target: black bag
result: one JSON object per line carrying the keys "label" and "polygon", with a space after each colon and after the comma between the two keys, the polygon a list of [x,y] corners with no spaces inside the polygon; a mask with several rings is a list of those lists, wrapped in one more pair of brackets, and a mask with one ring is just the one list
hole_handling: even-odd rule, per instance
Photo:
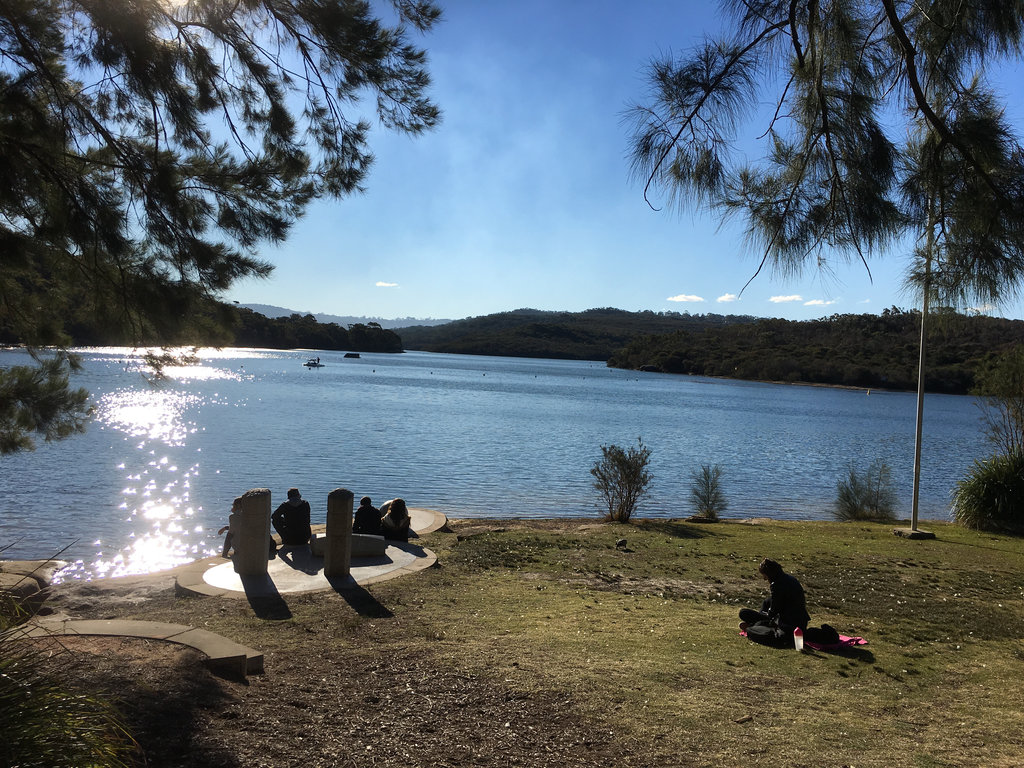
{"label": "black bag", "polygon": [[746,629],[746,634],[749,640],[760,644],[778,648],[793,647],[793,642],[792,635],[785,632],[772,623],[764,622],[760,622],[749,625]]}
{"label": "black bag", "polygon": [[839,633],[831,626],[824,623],[821,627],[808,627],[804,633],[805,641],[825,646],[838,644],[840,641]]}

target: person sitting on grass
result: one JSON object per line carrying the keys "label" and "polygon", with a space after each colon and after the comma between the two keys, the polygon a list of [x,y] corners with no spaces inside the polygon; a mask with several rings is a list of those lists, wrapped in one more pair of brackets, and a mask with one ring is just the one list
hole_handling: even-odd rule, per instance
{"label": "person sitting on grass", "polygon": [[280,505],[271,516],[271,521],[285,546],[299,546],[308,544],[311,538],[310,511],[309,503],[302,498],[298,488],[290,488],[288,492],[288,500]]}
{"label": "person sitting on grass", "polygon": [[365,496],[360,499],[360,506],[355,512],[352,532],[360,534],[383,535],[383,531],[381,523],[381,512],[376,508],[372,506],[371,497]]}
{"label": "person sitting on grass", "polygon": [[752,641],[778,647],[793,647],[793,630],[798,627],[804,632],[810,620],[806,607],[805,594],[800,582],[790,574],[785,573],[781,565],[775,561],[767,558],[760,563],[759,574],[770,583],[770,596],[763,601],[760,612],[747,608],[740,609],[741,628]]}
{"label": "person sitting on grass", "polygon": [[399,497],[384,503],[379,510],[383,515],[380,521],[384,537],[392,540],[407,541],[410,533],[409,527],[411,521],[405,501]]}

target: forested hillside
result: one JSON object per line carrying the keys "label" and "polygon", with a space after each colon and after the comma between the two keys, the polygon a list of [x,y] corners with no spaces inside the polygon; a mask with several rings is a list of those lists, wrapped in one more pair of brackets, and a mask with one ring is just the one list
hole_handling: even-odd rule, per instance
{"label": "forested hillside", "polygon": [[246,308],[238,307],[233,346],[284,349],[301,348],[327,350],[343,350],[363,352],[402,352],[402,340],[394,331],[382,328],[379,324],[372,322],[366,324],[358,323],[349,325],[347,329],[335,323],[319,323],[313,315],[292,315],[288,317],[269,318]]}
{"label": "forested hillside", "polygon": [[[249,347],[279,349],[313,349],[370,352],[402,352],[402,340],[395,332],[371,322],[351,324],[346,328],[334,323],[320,323],[311,315],[294,314],[289,317],[269,318],[248,308],[215,302],[209,302],[191,313],[186,326],[173,342],[185,346]],[[160,335],[146,328],[139,328],[134,337],[107,325],[91,322],[91,317],[73,317],[65,322],[62,330],[66,333],[72,346],[142,346],[159,344]],[[0,326],[0,344],[18,344],[24,341],[8,329]]]}
{"label": "forested hillside", "polygon": [[395,329],[406,349],[467,354],[593,360],[606,361],[612,353],[641,335],[666,333],[684,328],[699,329],[753,321],[749,316],[693,315],[675,313],[633,312],[608,308],[576,312],[559,312],[524,309],[465,319],[436,326],[416,326]]}
{"label": "forested hillside", "polygon": [[[758,380],[814,383],[909,390],[917,387],[920,312],[892,308],[879,315],[837,315],[813,321],[790,321],[779,319],[759,319],[749,323],[680,331],[637,339],[612,355],[607,364],[613,367]],[[976,370],[1000,349],[1024,342],[1024,321],[941,312],[929,317],[925,383],[927,391],[963,394],[970,391]]]}

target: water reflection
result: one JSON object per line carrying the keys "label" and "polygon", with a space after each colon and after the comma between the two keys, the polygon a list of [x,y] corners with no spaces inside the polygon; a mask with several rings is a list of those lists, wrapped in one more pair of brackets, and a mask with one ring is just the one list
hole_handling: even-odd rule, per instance
{"label": "water reflection", "polygon": [[[198,462],[182,473],[167,456],[147,461],[147,469],[126,475],[127,483],[121,492],[122,498],[117,508],[125,515],[124,520],[132,531],[128,536],[129,544],[114,553],[107,552],[103,540],[94,540],[95,556],[89,563],[79,560],[60,573],[56,580],[100,578],[142,574],[174,567],[218,552],[216,546],[202,546],[204,527],[194,521],[198,510],[191,505],[189,480],[200,472]],[[124,470],[125,463],[118,466]]]}
{"label": "water reflection", "polygon": [[201,397],[181,391],[122,389],[102,396],[97,404],[96,419],[99,423],[124,432],[131,437],[141,437],[162,442],[168,445],[183,445],[187,434],[197,431],[194,423],[187,423],[182,420],[182,414],[186,408],[199,405]]}

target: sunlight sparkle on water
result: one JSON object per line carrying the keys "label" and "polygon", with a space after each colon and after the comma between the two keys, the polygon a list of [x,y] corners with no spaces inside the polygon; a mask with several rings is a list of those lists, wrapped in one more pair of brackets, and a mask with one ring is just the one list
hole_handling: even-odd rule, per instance
{"label": "sunlight sparkle on water", "polygon": [[[192,428],[183,421],[183,413],[186,408],[201,405],[202,397],[178,391],[157,389],[149,390],[123,389],[101,397],[97,410],[97,419],[105,425],[125,432],[131,437],[143,437],[152,440],[159,440],[169,445],[182,445]],[[142,449],[145,443],[140,443],[137,447]]]}

